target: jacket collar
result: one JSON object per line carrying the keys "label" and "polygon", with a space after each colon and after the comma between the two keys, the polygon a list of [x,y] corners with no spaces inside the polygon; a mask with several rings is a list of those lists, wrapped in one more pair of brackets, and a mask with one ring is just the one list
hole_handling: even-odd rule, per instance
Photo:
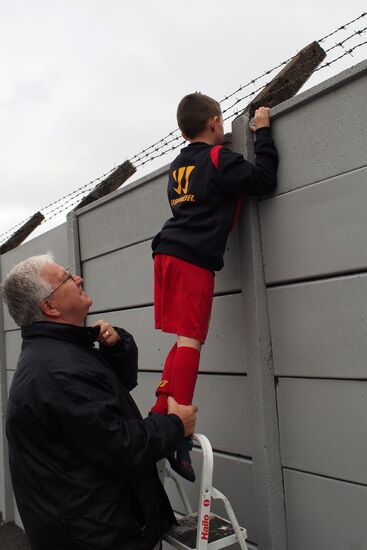
{"label": "jacket collar", "polygon": [[184,148],[181,151],[197,149],[204,148],[202,149],[214,147],[213,146],[205,142],[197,141],[199,142],[194,142],[190,143]]}
{"label": "jacket collar", "polygon": [[83,327],[67,324],[55,323],[43,321],[39,321],[21,329],[21,332],[23,340],[27,340],[40,337],[45,338],[50,338],[69,342],[88,347],[93,347],[100,330],[99,327]]}

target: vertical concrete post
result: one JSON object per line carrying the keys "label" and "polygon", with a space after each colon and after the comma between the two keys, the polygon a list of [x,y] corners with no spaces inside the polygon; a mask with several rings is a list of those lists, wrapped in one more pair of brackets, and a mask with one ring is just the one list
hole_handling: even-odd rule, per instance
{"label": "vertical concrete post", "polygon": [[[5,420],[7,401],[7,386],[6,365],[5,340],[3,305],[0,298],[0,417],[0,493],[0,515],[4,521],[12,521],[14,518],[14,503],[12,493],[9,467],[8,460],[8,449],[5,431]],[[2,281],[1,270],[1,256],[0,259],[0,281]]]}
{"label": "vertical concrete post", "polygon": [[69,265],[68,266],[72,273],[82,275],[81,268],[80,252],[79,235],[78,221],[76,212],[72,210],[67,216],[67,227],[68,261]]}
{"label": "vertical concrete post", "polygon": [[[245,326],[246,362],[251,410],[253,461],[253,476],[259,550],[286,550],[287,543],[284,498],[278,427],[275,387],[267,303],[267,296],[264,275],[260,224],[257,199],[247,198],[243,201],[243,208],[239,223],[239,241],[241,261],[241,270]],[[252,133],[249,127],[249,116],[245,114],[234,120],[232,128],[232,149],[243,154],[251,162],[254,158]]]}

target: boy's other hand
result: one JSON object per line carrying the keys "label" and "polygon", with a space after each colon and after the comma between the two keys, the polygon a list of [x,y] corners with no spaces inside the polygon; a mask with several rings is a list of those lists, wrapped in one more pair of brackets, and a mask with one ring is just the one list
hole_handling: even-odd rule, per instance
{"label": "boy's other hand", "polygon": [[265,127],[270,127],[270,121],[269,114],[270,108],[262,106],[257,109],[251,122],[251,129],[254,133],[257,129]]}
{"label": "boy's other hand", "polygon": [[168,414],[174,414],[178,416],[181,420],[184,426],[185,431],[184,436],[187,437],[191,436],[195,432],[196,416],[198,409],[195,405],[181,405],[176,402],[170,395],[168,398]]}

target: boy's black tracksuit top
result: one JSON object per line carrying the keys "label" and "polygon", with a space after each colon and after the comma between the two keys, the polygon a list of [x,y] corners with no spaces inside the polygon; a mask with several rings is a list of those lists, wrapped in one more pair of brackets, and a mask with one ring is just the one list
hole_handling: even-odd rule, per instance
{"label": "boy's black tracksuit top", "polygon": [[223,266],[223,257],[227,241],[239,204],[239,197],[244,194],[258,196],[272,192],[276,186],[276,171],[278,163],[278,156],[271,134],[270,128],[261,128],[256,131],[254,150],[256,155],[255,165],[248,163],[241,154],[235,153],[224,147],[213,146],[202,142],[194,142],[185,147],[171,165],[169,170],[168,197],[173,215],[164,225],[162,229],[154,238],[152,244],[153,255],[160,254],[172,255],[212,271],[220,270]]}

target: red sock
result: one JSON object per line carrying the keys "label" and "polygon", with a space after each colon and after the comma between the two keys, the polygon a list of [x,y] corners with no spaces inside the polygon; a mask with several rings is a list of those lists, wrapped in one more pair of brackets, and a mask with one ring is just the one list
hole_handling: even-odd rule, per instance
{"label": "red sock", "polygon": [[157,398],[156,402],[150,411],[162,414],[167,414],[167,399],[171,392],[170,387],[170,382],[172,365],[174,361],[175,355],[177,348],[177,344],[174,344],[167,356],[166,359],[160,383],[157,388],[156,393]]}
{"label": "red sock", "polygon": [[195,348],[186,346],[177,347],[171,372],[170,383],[170,394],[180,404],[188,405],[192,403],[193,396],[199,367],[200,355],[200,351]]}

